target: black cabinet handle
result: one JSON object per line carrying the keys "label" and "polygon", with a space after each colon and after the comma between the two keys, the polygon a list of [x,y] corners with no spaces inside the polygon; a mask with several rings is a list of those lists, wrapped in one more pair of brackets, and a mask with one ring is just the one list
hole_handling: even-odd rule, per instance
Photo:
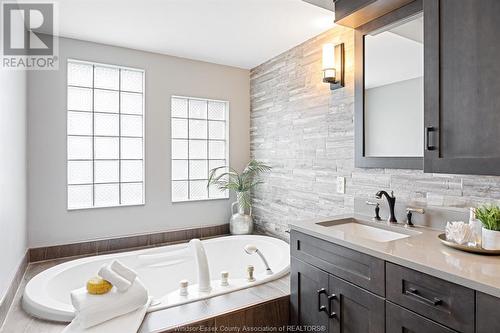
{"label": "black cabinet handle", "polygon": [[332,311],[332,301],[338,297],[334,294],[330,294],[332,295],[328,296],[328,317],[331,318],[336,318],[337,316],[336,312]]}
{"label": "black cabinet handle", "polygon": [[436,297],[435,296],[432,300],[424,297],[420,295],[418,290],[414,288],[407,288],[409,289],[405,290],[405,294],[416,298],[419,300],[434,306],[440,305],[442,302],[442,300]]}
{"label": "black cabinet handle", "polygon": [[435,150],[436,150],[436,146],[433,144],[431,144],[431,132],[436,132],[437,130],[436,128],[432,126],[427,126],[425,132],[426,130],[426,136],[425,134],[426,142],[426,149],[430,151]]}
{"label": "black cabinet handle", "polygon": [[321,295],[324,294],[326,295],[327,293],[325,288],[320,288],[322,289],[317,290],[318,308],[318,312],[327,312],[327,307],[323,305],[321,305]]}

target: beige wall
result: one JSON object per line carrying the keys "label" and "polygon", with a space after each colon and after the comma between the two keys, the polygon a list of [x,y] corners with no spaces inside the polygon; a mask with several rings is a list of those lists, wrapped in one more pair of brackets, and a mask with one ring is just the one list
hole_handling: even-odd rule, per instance
{"label": "beige wall", "polygon": [[2,159],[0,166],[0,304],[26,251],[27,245],[27,221],[26,217],[27,197],[27,186],[26,125],[27,108],[26,110],[27,75],[25,71],[0,70],[0,155]]}
{"label": "beige wall", "polygon": [[[222,200],[172,204],[170,198],[170,96],[175,95],[202,97],[229,101],[230,111],[230,164],[237,169],[241,169],[249,159],[249,71],[236,68],[76,40],[60,38],[60,69],[56,71],[34,71],[29,73],[28,99],[29,107],[29,211],[29,243],[31,247],[169,230],[205,225],[213,225],[227,223],[230,212],[230,200]],[[66,211],[66,58],[71,58],[141,68],[146,70],[145,120],[146,202],[144,206],[93,209],[73,211]]]}

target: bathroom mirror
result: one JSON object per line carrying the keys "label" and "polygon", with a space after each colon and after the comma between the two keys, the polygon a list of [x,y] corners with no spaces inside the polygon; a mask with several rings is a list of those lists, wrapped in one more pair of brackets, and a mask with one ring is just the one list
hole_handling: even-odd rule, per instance
{"label": "bathroom mirror", "polygon": [[424,114],[423,81],[424,56],[423,49],[423,15],[418,0],[417,5],[413,3],[366,24],[356,30],[356,75],[356,167],[380,167],[422,169],[424,142]]}

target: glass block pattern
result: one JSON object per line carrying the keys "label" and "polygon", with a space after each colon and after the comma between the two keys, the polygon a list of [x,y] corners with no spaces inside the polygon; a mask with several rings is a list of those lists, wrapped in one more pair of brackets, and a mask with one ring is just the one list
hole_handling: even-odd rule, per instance
{"label": "glass block pattern", "polygon": [[94,135],[99,136],[109,136],[118,137],[120,133],[119,124],[119,115],[115,114],[104,114],[94,113]]}
{"label": "glass block pattern", "polygon": [[94,182],[96,183],[100,183],[119,182],[119,161],[109,160],[104,161],[95,161],[94,164],[95,173]]}
{"label": "glass block pattern", "polygon": [[[195,98],[172,96],[171,101],[171,133],[172,145],[171,156],[172,160],[171,165],[171,186],[172,202],[178,202],[196,200],[221,199],[230,197],[228,191],[221,191],[215,187],[207,188],[208,178],[210,170],[217,167],[225,167],[228,163],[228,135],[227,124],[228,103],[223,101],[217,101]],[[219,174],[227,170],[223,168],[216,173]]]}
{"label": "glass block pattern", "polygon": [[93,165],[91,161],[68,161],[68,184],[72,185],[81,184],[88,184],[92,183],[93,179]]}
{"label": "glass block pattern", "polygon": [[143,138],[143,127],[142,116],[126,115],[121,115],[121,135],[124,136]]}
{"label": "glass block pattern", "polygon": [[69,62],[67,67],[68,71],[68,85],[73,86],[83,87],[87,87],[92,88],[93,76],[93,67],[91,64],[81,63],[75,63]]}
{"label": "glass block pattern", "polygon": [[120,96],[121,100],[120,99],[121,114],[132,114],[143,115],[143,95],[136,93],[129,93],[121,92]]}
{"label": "glass block pattern", "polygon": [[[67,73],[67,185],[68,197],[67,208],[71,210],[98,207],[110,207],[124,205],[140,205],[144,203],[144,71],[110,65],[68,60]],[[188,155],[187,140],[184,149]]]}
{"label": "glass block pattern", "polygon": [[190,178],[193,179],[201,179],[203,180],[208,179],[208,167],[207,160],[190,160],[189,163],[189,168]]}
{"label": "glass block pattern", "polygon": [[190,99],[188,100],[189,112],[189,118],[200,119],[206,119],[207,117],[207,101],[205,100]]}
{"label": "glass block pattern", "polygon": [[143,176],[144,172],[143,167],[143,160],[122,160],[120,164],[121,164],[121,180],[124,182],[143,182]]}
{"label": "glass block pattern", "polygon": [[94,184],[94,205],[97,207],[101,207],[118,206],[120,201],[119,194],[119,184]]}
{"label": "glass block pattern", "polygon": [[94,91],[94,111],[98,112],[102,112],[119,113],[119,91],[104,90],[96,89]]}
{"label": "glass block pattern", "polygon": [[121,200],[122,204],[129,205],[138,205],[144,203],[144,198],[143,187],[142,183],[122,183],[121,186]]}
{"label": "glass block pattern", "polygon": [[189,120],[189,138],[192,139],[207,139],[208,135],[207,130],[207,121],[205,120],[198,120],[193,119]]}
{"label": "glass block pattern", "polygon": [[93,131],[92,127],[93,121],[91,112],[78,112],[68,111],[67,120],[67,131],[68,135],[92,135],[92,131]]}
{"label": "glass block pattern", "polygon": [[99,65],[94,65],[94,88],[109,89],[115,90],[119,90],[119,86],[120,70],[119,68],[103,66]]}
{"label": "glass block pattern", "polygon": [[215,120],[225,120],[226,118],[226,103],[222,102],[213,101],[209,101],[208,106],[208,119]]}
{"label": "glass block pattern", "polygon": [[79,111],[92,111],[93,98],[92,89],[77,87],[69,86],[67,93],[67,106],[68,110]]}
{"label": "glass block pattern", "polygon": [[93,185],[68,185],[67,193],[68,195],[68,209],[78,209],[91,208],[93,205]]}

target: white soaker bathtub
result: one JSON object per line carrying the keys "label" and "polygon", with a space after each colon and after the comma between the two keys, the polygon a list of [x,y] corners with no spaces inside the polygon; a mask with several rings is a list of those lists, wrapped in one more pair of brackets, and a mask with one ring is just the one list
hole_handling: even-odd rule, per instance
{"label": "white soaker bathtub", "polygon": [[[99,269],[102,265],[117,259],[135,270],[153,298],[152,304],[148,311],[150,312],[215,296],[250,287],[280,278],[288,273],[290,263],[289,246],[285,241],[265,236],[246,235],[242,236],[228,236],[201,241],[207,256],[211,279],[211,292],[199,292],[197,287],[197,267],[193,253],[187,243],[142,250],[83,258],[60,264],[38,274],[29,281],[24,291],[22,303],[23,309],[35,317],[54,321],[69,322],[74,318],[74,310],[70,300],[70,291],[82,287],[90,277],[96,276]],[[257,254],[249,255],[243,250],[246,244],[254,244],[265,256],[274,274],[266,274],[264,265]],[[188,296],[179,296],[179,280],[187,279],[190,283]],[[220,286],[220,271],[229,271],[229,286]],[[255,266],[255,282],[247,282],[247,265]]]}

